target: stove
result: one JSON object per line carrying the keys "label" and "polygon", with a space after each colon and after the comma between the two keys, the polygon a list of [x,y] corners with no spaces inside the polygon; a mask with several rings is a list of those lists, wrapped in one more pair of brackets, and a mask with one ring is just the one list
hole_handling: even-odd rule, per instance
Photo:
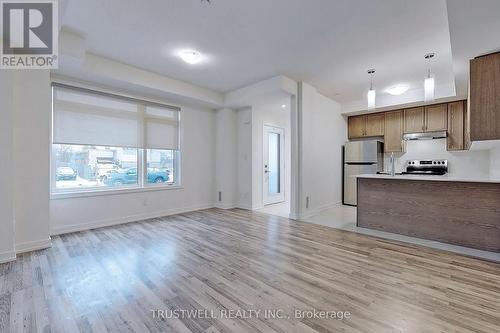
{"label": "stove", "polygon": [[445,175],[448,171],[448,161],[440,159],[438,160],[411,160],[407,161],[406,166],[406,171],[402,174],[411,174],[434,175]]}

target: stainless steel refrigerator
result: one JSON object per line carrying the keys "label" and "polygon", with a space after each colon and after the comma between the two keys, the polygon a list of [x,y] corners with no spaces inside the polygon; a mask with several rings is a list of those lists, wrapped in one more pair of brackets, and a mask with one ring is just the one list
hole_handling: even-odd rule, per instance
{"label": "stainless steel refrigerator", "polygon": [[354,141],[346,142],[344,146],[344,167],[343,171],[344,183],[343,203],[347,205],[357,205],[357,178],[354,176],[361,174],[375,174],[382,171],[384,167],[383,164],[384,160],[383,151],[383,142],[375,140],[371,140],[369,141]]}

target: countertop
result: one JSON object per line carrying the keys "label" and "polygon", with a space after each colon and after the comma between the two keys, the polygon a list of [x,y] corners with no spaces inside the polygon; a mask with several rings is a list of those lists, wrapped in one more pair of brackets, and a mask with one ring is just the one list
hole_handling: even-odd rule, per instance
{"label": "countertop", "polygon": [[450,175],[451,174],[445,175],[407,175],[409,174],[390,176],[392,175],[380,174],[362,174],[354,177],[362,178],[385,179],[405,180],[428,181],[443,181],[466,182],[489,183],[496,183],[500,184],[500,178],[480,177],[465,177]]}

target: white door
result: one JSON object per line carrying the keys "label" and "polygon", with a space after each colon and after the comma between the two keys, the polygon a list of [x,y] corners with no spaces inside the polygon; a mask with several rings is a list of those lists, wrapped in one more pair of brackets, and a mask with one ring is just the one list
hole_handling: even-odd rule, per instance
{"label": "white door", "polygon": [[267,205],[285,201],[284,184],[284,175],[284,129],[272,126],[264,125],[263,152],[263,204]]}

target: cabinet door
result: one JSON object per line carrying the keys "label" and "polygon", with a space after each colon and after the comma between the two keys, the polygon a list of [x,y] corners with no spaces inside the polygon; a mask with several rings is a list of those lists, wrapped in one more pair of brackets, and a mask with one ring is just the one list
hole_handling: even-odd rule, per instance
{"label": "cabinet door", "polygon": [[366,116],[362,115],[363,116],[352,116],[348,118],[348,136],[350,139],[353,138],[359,138],[364,137],[365,134]]}
{"label": "cabinet door", "polygon": [[383,136],[384,134],[385,122],[385,118],[384,113],[379,113],[375,114],[370,114],[366,116],[366,125],[365,136]]}
{"label": "cabinet door", "polygon": [[424,107],[416,107],[418,108],[404,109],[404,133],[419,133],[425,131],[425,116]]}
{"label": "cabinet door", "polygon": [[404,115],[404,111],[394,111],[390,112],[385,112],[385,127],[384,144],[384,148],[385,152],[404,152],[404,142],[402,141],[404,121],[403,122]]}
{"label": "cabinet door", "polygon": [[457,102],[449,103],[447,109],[448,107],[448,131],[447,146],[447,150],[451,151],[454,150],[464,150],[464,101],[459,101]]}
{"label": "cabinet door", "polygon": [[471,141],[487,140],[500,139],[500,53],[496,53],[489,55],[481,56],[470,61],[470,125]]}
{"label": "cabinet door", "polygon": [[443,131],[447,130],[448,116],[448,108],[447,104],[439,104],[437,105],[425,106],[425,131]]}
{"label": "cabinet door", "polygon": [[471,143],[470,124],[470,100],[466,100],[464,103],[464,149],[468,151],[471,147],[472,141]]}

